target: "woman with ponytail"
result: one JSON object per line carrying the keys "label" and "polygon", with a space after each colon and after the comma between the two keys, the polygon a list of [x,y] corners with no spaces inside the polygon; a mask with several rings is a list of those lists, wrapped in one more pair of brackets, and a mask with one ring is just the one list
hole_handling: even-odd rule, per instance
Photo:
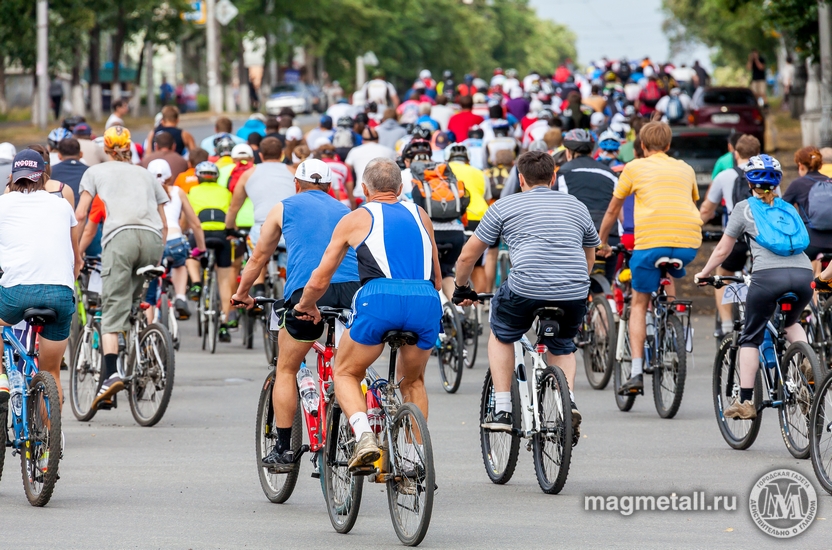
{"label": "woman with ponytail", "polygon": [[819,172],[823,162],[821,152],[815,147],[804,147],[796,152],[794,159],[798,169],[799,177],[790,184],[783,195],[783,199],[797,208],[807,227],[809,238],[809,245],[805,252],[812,262],[815,273],[819,273],[821,268],[818,258],[822,253],[832,253],[832,180]]}

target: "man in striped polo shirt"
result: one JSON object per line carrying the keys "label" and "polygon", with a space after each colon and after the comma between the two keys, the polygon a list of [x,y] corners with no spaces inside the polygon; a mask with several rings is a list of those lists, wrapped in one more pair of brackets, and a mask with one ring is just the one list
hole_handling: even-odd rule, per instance
{"label": "man in striped polo shirt", "polygon": [[[652,122],[645,125],[639,133],[645,158],[635,160],[627,164],[620,176],[599,232],[604,245],[601,255],[609,255],[608,236],[618,219],[618,215],[626,197],[635,195],[634,217],[635,221],[635,248],[629,263],[632,274],[632,298],[629,322],[629,329],[632,354],[632,371],[630,380],[619,388],[619,394],[643,394],[644,343],[646,336],[646,314],[652,293],[658,289],[660,282],[660,270],[654,265],[661,257],[678,258],[685,266],[694,259],[702,240],[701,230],[702,222],[695,203],[699,198],[694,169],[686,163],[669,157],[666,153],[671,144],[672,132],[666,123]],[[671,279],[685,276],[685,268],[670,271]],[[667,288],[667,296],[675,296],[675,284]]]}
{"label": "man in striped polo shirt", "polygon": [[558,319],[560,330],[558,336],[545,341],[549,351],[566,376],[570,389],[572,408],[573,429],[578,430],[581,418],[574,401],[573,390],[576,372],[575,345],[573,341],[585,314],[590,281],[588,272],[595,262],[595,250],[600,241],[587,207],[573,196],[553,190],[555,164],[552,156],[542,151],[529,151],[520,156],[517,163],[521,193],[501,198],[486,211],[473,236],[466,244],[456,265],[454,302],[466,305],[477,296],[468,284],[473,268],[484,252],[503,238],[509,249],[512,267],[508,279],[498,290],[491,303],[491,335],[488,345],[488,355],[496,396],[495,412],[482,425],[486,430],[511,432],[512,424],[511,384],[514,367],[514,344],[530,329],[534,321],[534,310],[543,307],[559,307],[565,314]]}

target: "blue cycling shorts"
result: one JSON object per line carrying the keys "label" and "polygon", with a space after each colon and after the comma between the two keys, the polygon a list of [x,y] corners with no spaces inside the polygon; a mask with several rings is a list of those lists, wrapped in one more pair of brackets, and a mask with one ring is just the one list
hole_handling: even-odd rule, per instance
{"label": "blue cycling shorts", "polygon": [[684,277],[686,273],[684,266],[693,261],[697,253],[697,249],[687,248],[659,247],[639,250],[634,250],[628,264],[632,274],[632,289],[642,293],[652,293],[658,289],[661,277],[661,272],[655,265],[656,261],[663,257],[675,258],[683,261],[683,269],[669,269],[668,274],[674,278]]}

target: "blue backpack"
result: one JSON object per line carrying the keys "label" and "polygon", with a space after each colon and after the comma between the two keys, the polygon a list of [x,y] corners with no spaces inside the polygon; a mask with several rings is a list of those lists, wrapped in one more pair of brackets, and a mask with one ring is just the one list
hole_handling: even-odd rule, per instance
{"label": "blue backpack", "polygon": [[752,197],[747,201],[756,225],[758,235],[754,240],[769,251],[781,256],[791,256],[802,253],[809,246],[809,237],[805,226],[796,209],[791,205],[778,197],[770,206],[757,197]]}

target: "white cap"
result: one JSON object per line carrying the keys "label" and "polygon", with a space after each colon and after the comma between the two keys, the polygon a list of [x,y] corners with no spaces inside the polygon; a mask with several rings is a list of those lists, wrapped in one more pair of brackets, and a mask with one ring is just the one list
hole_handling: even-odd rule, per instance
{"label": "white cap", "polygon": [[303,139],[303,132],[300,127],[296,126],[291,126],[286,130],[285,137],[287,141],[292,140],[299,141]]}
{"label": "white cap", "polygon": [[483,93],[479,92],[478,92],[474,94],[473,93],[472,100],[474,104],[482,104],[486,103],[486,97]]}
{"label": "white cap", "polygon": [[0,143],[0,159],[7,160],[13,160],[16,154],[16,149],[13,144],[8,142]]}
{"label": "white cap", "polygon": [[605,115],[600,112],[593,112],[590,118],[590,122],[591,126],[598,126],[602,125],[605,121]]}
{"label": "white cap", "polygon": [[306,158],[298,167],[295,173],[296,178],[303,181],[317,183],[332,183],[332,173],[327,163],[318,159]]}
{"label": "white cap", "polygon": [[169,163],[165,160],[160,158],[152,161],[148,164],[147,169],[160,184],[164,184],[172,175],[171,169]]}
{"label": "white cap", "polygon": [[524,93],[522,89],[518,86],[514,86],[509,92],[509,96],[511,99],[515,99],[520,98],[522,97]]}
{"label": "white cap", "polygon": [[253,158],[254,156],[253,150],[250,145],[243,143],[234,146],[231,153],[231,158],[235,160],[246,158]]}
{"label": "white cap", "polygon": [[419,77],[421,79],[428,79],[432,77],[432,74],[430,70],[425,69],[421,71],[420,70]]}

